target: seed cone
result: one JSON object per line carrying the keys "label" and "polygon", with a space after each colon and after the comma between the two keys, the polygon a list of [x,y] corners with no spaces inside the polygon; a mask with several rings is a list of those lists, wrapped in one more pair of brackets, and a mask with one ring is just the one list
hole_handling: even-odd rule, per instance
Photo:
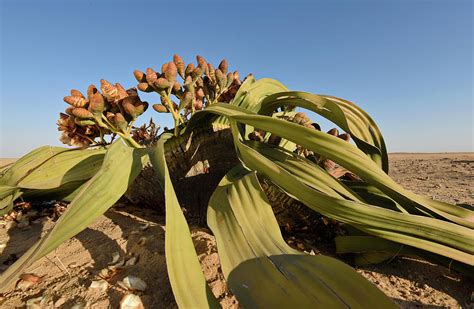
{"label": "seed cone", "polygon": [[350,134],[346,133],[343,133],[337,136],[347,142],[351,141],[350,140]]}
{"label": "seed cone", "polygon": [[75,89],[71,89],[70,94],[71,92],[71,96],[76,96],[80,97],[85,98],[83,94],[79,91]]}
{"label": "seed cone", "polygon": [[224,74],[227,74],[228,68],[228,63],[226,59],[223,59],[220,63],[218,67]]}
{"label": "seed cone", "polygon": [[215,71],[215,77],[217,81],[217,83],[221,91],[223,91],[223,89],[225,89],[227,83],[227,79],[225,74],[219,69],[218,69],[216,70]]}
{"label": "seed cone", "polygon": [[73,106],[78,108],[80,107],[84,107],[87,103],[87,102],[84,98],[77,96],[65,96],[63,100],[67,103]]}
{"label": "seed cone", "polygon": [[137,86],[140,91],[147,92],[153,92],[153,88],[147,83],[145,82],[141,82],[143,83],[139,83],[138,86]]}
{"label": "seed cone", "polygon": [[156,81],[158,77],[156,72],[151,68],[147,68],[146,71],[146,81],[148,84],[152,84]]}
{"label": "seed cone", "polygon": [[177,75],[177,68],[174,62],[169,62],[166,69],[164,73],[166,79],[172,83],[173,84],[176,79]]}
{"label": "seed cone", "polygon": [[161,67],[161,73],[165,74],[163,73],[166,71],[168,64],[169,63],[164,63]]}
{"label": "seed cone", "polygon": [[204,89],[200,88],[196,91],[195,95],[197,99],[203,99],[205,95],[203,90]]}
{"label": "seed cone", "polygon": [[126,113],[136,119],[138,112],[135,107],[135,104],[139,101],[138,97],[129,96],[123,100],[122,105],[123,108]]}
{"label": "seed cone", "polygon": [[203,71],[201,68],[197,67],[196,67],[191,74],[191,75],[193,79],[194,80],[195,80],[201,76]]}
{"label": "seed cone", "polygon": [[304,125],[310,122],[310,120],[307,115],[302,112],[298,112],[300,113],[296,113],[292,121],[295,123],[302,125]]}
{"label": "seed cone", "polygon": [[234,84],[239,85],[241,85],[240,76],[239,78],[239,73],[238,71],[234,71],[233,73],[234,79]]}
{"label": "seed cone", "polygon": [[173,57],[173,60],[177,68],[178,73],[184,80],[185,76],[185,64],[183,60],[179,55],[175,54]]}
{"label": "seed cone", "polygon": [[113,101],[117,99],[118,99],[118,89],[113,85],[104,79],[101,79],[101,89],[104,95],[109,101]]}
{"label": "seed cone", "polygon": [[317,123],[312,123],[310,124],[314,127],[313,128],[319,131],[321,131],[321,128],[319,124]]}
{"label": "seed cone", "polygon": [[141,71],[137,70],[136,69],[133,73],[137,81],[137,82],[141,83],[142,82],[146,82],[146,75]]}
{"label": "seed cone", "polygon": [[90,119],[94,117],[94,116],[91,112],[84,108],[75,108],[72,110],[72,114],[76,117],[83,119]]}
{"label": "seed cone", "polygon": [[127,127],[127,122],[124,117],[121,113],[116,113],[114,119],[114,121],[116,125],[121,131],[125,132]]}
{"label": "seed cone", "polygon": [[198,65],[199,68],[203,71],[205,71],[207,67],[207,63],[203,57],[199,55],[197,55],[196,58]]}
{"label": "seed cone", "polygon": [[181,86],[179,82],[177,81],[175,81],[173,85],[173,91],[176,93],[180,91],[181,90]]}
{"label": "seed cone", "polygon": [[105,102],[103,97],[100,93],[96,93],[91,96],[89,104],[89,111],[94,115],[100,115],[104,110],[105,106]]}
{"label": "seed cone", "polygon": [[164,105],[160,104],[155,104],[151,107],[153,107],[153,109],[159,113],[167,113],[168,111],[168,110]]}
{"label": "seed cone", "polygon": [[70,106],[65,109],[65,113],[68,115],[73,115],[72,112],[72,110],[75,108],[72,106]]}
{"label": "seed cone", "polygon": [[115,118],[115,114],[111,112],[107,112],[106,115],[106,117],[110,122],[115,123],[114,118]]}
{"label": "seed cone", "polygon": [[334,128],[330,129],[327,133],[327,134],[335,136],[338,136],[339,134],[339,132],[337,128]]}
{"label": "seed cone", "polygon": [[207,66],[206,75],[208,76],[212,83],[216,84],[216,75],[215,70],[212,64],[208,63]]}
{"label": "seed cone", "polygon": [[149,102],[141,102],[141,103],[135,106],[135,117],[137,117],[143,114],[147,109],[149,104],[147,103]]}
{"label": "seed cone", "polygon": [[188,91],[186,91],[184,95],[182,101],[181,99],[180,105],[181,107],[190,106],[194,98],[194,94],[192,92]]}
{"label": "seed cone", "polygon": [[116,83],[115,86],[117,88],[118,92],[118,99],[121,100],[128,96],[129,95],[125,89],[120,83]]}
{"label": "seed cone", "polygon": [[187,76],[191,74],[195,68],[195,67],[193,63],[189,63],[186,67],[185,71],[185,75]]}
{"label": "seed cone", "polygon": [[138,92],[136,88],[134,87],[127,89],[126,91],[129,96],[138,96]]}
{"label": "seed cone", "polygon": [[87,95],[89,99],[93,94],[94,94],[98,92],[98,90],[95,85],[91,84],[91,86],[90,84],[87,90]]}
{"label": "seed cone", "polygon": [[227,82],[225,87],[228,88],[231,86],[234,80],[234,74],[232,73],[228,73],[227,76]]}
{"label": "seed cone", "polygon": [[161,77],[157,79],[154,84],[157,88],[165,90],[166,89],[168,89],[173,85],[168,79]]}

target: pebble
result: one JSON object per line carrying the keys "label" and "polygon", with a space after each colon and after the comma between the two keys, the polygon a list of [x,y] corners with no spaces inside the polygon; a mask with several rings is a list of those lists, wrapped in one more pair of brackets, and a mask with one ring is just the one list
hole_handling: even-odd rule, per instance
{"label": "pebble", "polygon": [[56,307],[56,308],[61,306],[66,303],[66,298],[62,297],[61,297],[54,303],[54,307]]}

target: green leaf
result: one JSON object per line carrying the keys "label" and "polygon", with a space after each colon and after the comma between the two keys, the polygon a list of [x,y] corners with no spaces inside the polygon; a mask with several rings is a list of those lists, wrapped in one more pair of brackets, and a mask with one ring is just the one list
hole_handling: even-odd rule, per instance
{"label": "green leaf", "polygon": [[[193,116],[199,119],[199,114],[212,113],[227,116],[230,120],[231,126],[238,155],[248,168],[255,170],[264,175],[287,192],[314,210],[333,219],[350,224],[367,233],[397,242],[416,247],[454,259],[470,265],[474,264],[474,248],[472,244],[474,240],[474,230],[468,226],[473,224],[470,217],[464,218],[455,216],[436,208],[427,201],[410,192],[403,189],[396,183],[358,148],[333,136],[292,123],[266,116],[256,115],[235,106],[220,104],[216,104]],[[242,137],[238,128],[238,123],[244,123],[271,132],[305,147],[332,160],[358,175],[369,183],[374,185],[406,209],[412,207],[420,207],[418,214],[431,215],[423,209],[431,211],[457,223],[456,224],[433,218],[397,212],[363,203],[335,198],[317,191],[306,185],[293,175],[242,142]]]}
{"label": "green leaf", "polygon": [[349,236],[339,236],[335,238],[336,248],[337,253],[341,254],[348,253],[358,253],[355,257],[355,265],[364,265],[378,263],[383,261],[400,255],[407,256],[415,256],[420,257],[437,264],[442,265],[449,269],[453,269],[464,275],[474,278],[474,267],[466,265],[440,255],[424,251],[414,247],[402,245],[388,240],[376,237],[363,235],[353,235]]}
{"label": "green leaf", "polygon": [[[267,97],[277,92],[287,91],[288,89],[284,85],[277,81],[269,78],[264,78],[257,80],[252,76],[247,77],[240,87],[236,94],[230,103],[230,105],[238,106],[247,110],[256,112],[260,110],[262,101]],[[212,123],[217,124],[228,125],[228,120],[224,117],[219,117]]]}
{"label": "green leaf", "polygon": [[64,184],[57,188],[49,189],[23,189],[23,197],[25,200],[32,201],[56,200],[68,202],[71,202],[73,199],[79,192],[86,183],[88,181],[79,181],[69,182]]}
{"label": "green leaf", "polygon": [[87,149],[83,150],[75,149],[73,150],[65,151],[57,154],[35,168],[29,172],[17,183],[17,187],[28,189],[50,189],[57,188],[67,183],[81,181],[89,179],[95,175],[100,168],[106,151],[105,149]]}
{"label": "green leaf", "polygon": [[325,170],[321,167],[306,159],[282,148],[259,142],[250,141],[245,144],[254,149],[299,179],[303,183],[328,195],[339,198],[348,198],[355,201],[364,201],[356,193],[333,177]]}
{"label": "green leaf", "polygon": [[61,152],[71,151],[71,149],[61,147],[43,146],[32,151],[15,162],[8,170],[4,172],[0,178],[0,185],[9,185],[14,186],[24,177],[32,170]]}
{"label": "green leaf", "polygon": [[275,118],[253,114],[235,107],[230,109],[228,106],[217,104],[208,108],[203,112],[215,112],[220,114],[225,113],[237,122],[243,123],[271,132],[296,143],[328,158],[334,161],[384,192],[388,196],[404,207],[408,211],[418,214],[430,215],[433,216],[437,215],[459,224],[470,228],[474,228],[474,212],[463,210],[466,216],[460,217],[452,214],[452,212],[461,211],[459,206],[450,205],[452,211],[448,212],[441,209],[426,199],[406,190],[395,182],[361,151],[352,145],[338,138],[316,130],[309,129],[299,125]]}
{"label": "green leaf", "polygon": [[386,172],[388,172],[388,157],[385,144],[383,138],[379,129],[370,116],[353,103],[336,97],[312,94],[303,92],[289,91],[274,94],[266,98],[261,104],[262,108],[258,113],[266,115],[270,113],[278,107],[287,105],[294,106],[298,106],[312,111],[321,115],[334,123],[348,133],[349,133],[359,148],[367,154]]}
{"label": "green leaf", "polygon": [[44,256],[59,246],[63,242],[79,233],[92,223],[116,202],[124,193],[130,184],[140,172],[142,167],[142,158],[146,154],[144,149],[134,149],[127,146],[119,139],[108,149],[101,167],[97,174],[86,183],[81,189],[63,214],[56,223],[53,229],[33,246],[0,276],[0,284],[1,290],[5,290],[31,263]]}
{"label": "green leaf", "polygon": [[390,308],[396,306],[384,294],[351,268],[338,260],[324,256],[309,256],[291,248],[284,242],[271,207],[264,194],[254,173],[249,174],[241,167],[236,167],[225,176],[212,196],[208,207],[208,223],[215,235],[224,274],[232,291],[243,307],[254,308],[290,308],[306,308],[325,307],[329,308],[358,307],[379,307]]}
{"label": "green leaf", "polygon": [[165,196],[166,212],[165,252],[166,256],[168,274],[176,301],[181,308],[219,308],[220,306],[206,282],[205,278],[202,272],[192,240],[189,228],[176,196],[169,174],[164,155],[164,143],[170,136],[165,134],[161,137],[156,146],[149,154],[150,160],[164,187]]}
{"label": "green leaf", "polygon": [[6,214],[13,208],[13,201],[22,195],[22,191],[15,187],[4,185],[0,185],[0,216],[2,216]]}

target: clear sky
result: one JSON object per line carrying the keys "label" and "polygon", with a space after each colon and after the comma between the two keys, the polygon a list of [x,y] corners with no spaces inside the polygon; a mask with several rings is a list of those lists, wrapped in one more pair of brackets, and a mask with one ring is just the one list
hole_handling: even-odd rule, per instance
{"label": "clear sky", "polygon": [[[270,1],[215,1],[82,1],[0,0],[1,22],[0,157],[17,157],[36,147],[46,144],[59,145],[55,122],[66,105],[62,100],[71,88],[85,90],[90,83],[98,84],[101,77],[128,87],[137,85],[132,75],[133,69],[159,68],[163,62],[170,61],[173,54],[178,53],[187,61],[193,61],[198,53],[216,65],[223,56],[229,61],[231,70],[237,69],[244,75],[251,72],[258,78],[269,77],[279,80],[291,89],[335,95],[358,103],[377,121],[385,137],[390,152],[406,151],[413,152],[473,151],[473,12],[472,1],[447,0],[443,1]],[[150,109],[143,118],[154,117],[158,123],[169,125],[168,116],[159,116]],[[158,97],[144,96],[151,103],[157,103]]]}

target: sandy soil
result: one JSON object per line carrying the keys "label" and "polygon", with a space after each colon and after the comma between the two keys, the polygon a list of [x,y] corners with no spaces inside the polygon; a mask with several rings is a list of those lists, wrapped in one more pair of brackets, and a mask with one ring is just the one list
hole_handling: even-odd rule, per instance
{"label": "sandy soil", "polygon": [[[120,300],[128,292],[117,283],[128,275],[137,276],[147,283],[146,291],[134,293],[141,297],[145,308],[171,308],[176,307],[167,276],[164,252],[164,218],[156,215],[151,211],[119,203],[87,229],[30,267],[27,272],[42,277],[41,282],[33,284],[21,281],[0,297],[0,308],[24,307],[28,300],[43,296],[42,305],[69,308],[76,305],[94,308],[118,307]],[[473,282],[445,268],[417,259],[399,257],[388,262],[357,269],[361,274],[376,285],[402,307],[467,307],[474,308]],[[415,192],[453,203],[474,205],[473,179],[474,153],[459,154],[391,154],[391,176],[405,187]],[[24,218],[16,218],[19,224],[6,220],[0,220],[0,271],[5,269],[43,234],[51,228],[64,206],[60,205],[37,212],[33,210],[25,212]],[[221,273],[214,239],[209,230],[201,228],[193,228],[193,237],[205,275],[214,293],[220,300],[224,308],[239,308],[236,300],[227,289]],[[113,268],[115,274],[109,279],[110,269],[106,277],[108,283],[104,290],[90,288],[91,282],[105,276],[103,271],[112,265],[114,253],[119,255],[119,264],[123,261],[133,264]]]}

